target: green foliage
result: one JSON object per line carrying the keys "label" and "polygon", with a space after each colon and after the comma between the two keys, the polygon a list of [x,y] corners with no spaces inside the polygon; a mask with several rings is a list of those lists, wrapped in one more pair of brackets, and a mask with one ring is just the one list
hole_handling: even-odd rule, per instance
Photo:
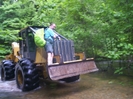
{"label": "green foliage", "polygon": [[25,7],[26,5],[26,3],[23,4],[22,2],[15,2],[11,4],[10,2],[3,2],[3,4],[4,5],[0,6],[0,13],[1,11],[0,18],[0,42],[1,40],[0,52],[1,56],[0,57],[3,57],[3,55],[7,54],[12,50],[8,50],[11,49],[11,43],[18,40],[17,35],[18,37],[18,33],[20,30],[21,29],[27,26],[27,25],[31,25],[32,24],[31,17],[34,17],[35,13],[33,12],[35,12],[34,8],[30,7]]}
{"label": "green foliage", "polygon": [[123,74],[124,67],[119,67],[115,69],[117,70],[113,73],[118,74]]}

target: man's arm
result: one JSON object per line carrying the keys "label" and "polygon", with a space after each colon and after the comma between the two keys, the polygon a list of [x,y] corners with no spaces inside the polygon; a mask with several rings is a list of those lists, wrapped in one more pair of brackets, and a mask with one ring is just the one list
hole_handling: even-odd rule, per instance
{"label": "man's arm", "polygon": [[50,33],[51,37],[60,39],[60,37],[52,30],[50,30]]}

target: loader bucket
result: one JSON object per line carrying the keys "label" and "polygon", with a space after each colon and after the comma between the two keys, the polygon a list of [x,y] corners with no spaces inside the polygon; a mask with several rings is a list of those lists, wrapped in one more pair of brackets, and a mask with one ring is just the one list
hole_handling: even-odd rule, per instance
{"label": "loader bucket", "polygon": [[98,71],[98,68],[97,68],[93,59],[88,59],[84,60],[78,60],[65,62],[62,64],[55,64],[48,66],[48,72],[50,79],[56,81],[54,80],[59,80],[65,78],[75,76],[82,74],[84,74],[92,72]]}

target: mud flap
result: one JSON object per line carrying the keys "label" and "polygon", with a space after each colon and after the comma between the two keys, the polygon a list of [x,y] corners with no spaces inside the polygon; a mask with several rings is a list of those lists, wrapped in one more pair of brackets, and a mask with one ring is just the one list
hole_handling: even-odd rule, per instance
{"label": "mud flap", "polygon": [[84,74],[92,72],[98,71],[98,68],[97,68],[93,59],[87,59],[85,60],[77,60],[73,61],[65,62],[62,64],[55,64],[48,66],[48,73],[51,80],[57,80],[69,77],[76,76],[82,74]]}

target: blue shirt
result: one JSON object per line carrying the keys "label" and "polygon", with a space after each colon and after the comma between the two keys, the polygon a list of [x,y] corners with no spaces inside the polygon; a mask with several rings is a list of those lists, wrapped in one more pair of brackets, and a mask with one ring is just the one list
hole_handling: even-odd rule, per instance
{"label": "blue shirt", "polygon": [[49,39],[53,41],[54,39],[54,33],[52,29],[50,28],[48,28],[44,30],[45,36],[44,34],[44,39],[47,41]]}

